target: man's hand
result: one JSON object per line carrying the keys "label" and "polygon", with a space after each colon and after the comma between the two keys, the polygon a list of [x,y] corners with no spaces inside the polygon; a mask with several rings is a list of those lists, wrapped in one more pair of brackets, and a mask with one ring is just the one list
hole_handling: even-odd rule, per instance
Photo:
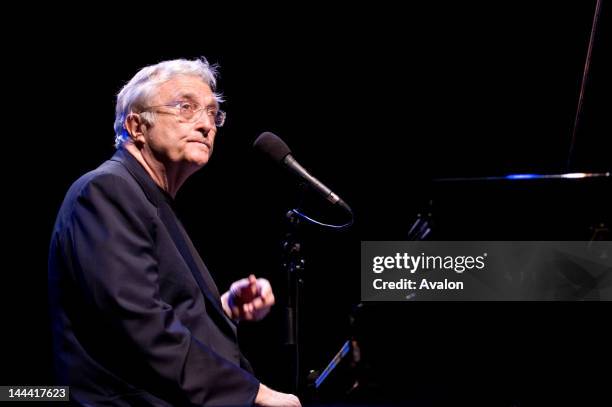
{"label": "man's hand", "polygon": [[291,394],[288,394],[275,391],[260,383],[259,391],[255,399],[255,405],[263,407],[301,407],[301,403],[297,397]]}
{"label": "man's hand", "polygon": [[236,320],[260,320],[268,314],[275,301],[271,286],[268,280],[261,278],[258,279],[252,274],[247,278],[239,280],[233,283],[228,291],[222,295],[221,300],[224,310],[229,317]]}

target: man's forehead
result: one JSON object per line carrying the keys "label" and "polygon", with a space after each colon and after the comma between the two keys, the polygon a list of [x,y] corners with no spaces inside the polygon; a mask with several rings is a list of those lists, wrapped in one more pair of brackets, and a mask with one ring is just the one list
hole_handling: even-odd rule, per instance
{"label": "man's forehead", "polygon": [[161,84],[159,90],[159,96],[168,96],[177,99],[186,99],[195,101],[201,103],[207,104],[216,102],[214,95],[209,85],[200,78],[192,76],[177,76]]}
{"label": "man's forehead", "polygon": [[172,94],[173,98],[179,100],[187,100],[202,103],[208,103],[215,102],[215,98],[211,91],[205,94],[197,93],[192,90],[178,90]]}

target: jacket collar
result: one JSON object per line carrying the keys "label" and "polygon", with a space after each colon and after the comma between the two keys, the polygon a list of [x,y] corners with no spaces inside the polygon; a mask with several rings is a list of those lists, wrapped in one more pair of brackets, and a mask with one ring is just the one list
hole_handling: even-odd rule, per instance
{"label": "jacket collar", "polygon": [[119,148],[115,153],[111,159],[111,161],[115,161],[123,164],[142,187],[148,199],[158,207],[160,206],[162,202],[167,202],[172,207],[174,207],[174,199],[165,191],[156,184],[144,168],[133,155],[123,148]]}

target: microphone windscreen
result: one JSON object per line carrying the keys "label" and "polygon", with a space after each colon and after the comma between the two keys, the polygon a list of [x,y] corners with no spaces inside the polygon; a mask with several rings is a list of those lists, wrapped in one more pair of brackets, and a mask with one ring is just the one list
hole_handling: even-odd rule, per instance
{"label": "microphone windscreen", "polygon": [[257,150],[269,156],[275,161],[280,163],[287,155],[291,153],[290,149],[284,141],[274,134],[270,132],[264,132],[254,141],[253,147]]}

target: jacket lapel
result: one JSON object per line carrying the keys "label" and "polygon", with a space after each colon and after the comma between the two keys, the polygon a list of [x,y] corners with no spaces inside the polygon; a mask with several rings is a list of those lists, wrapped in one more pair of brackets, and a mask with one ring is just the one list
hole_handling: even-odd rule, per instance
{"label": "jacket lapel", "polygon": [[168,199],[164,196],[162,192],[132,155],[121,148],[115,154],[112,159],[123,164],[142,187],[148,198],[158,207],[160,218],[167,229],[176,247],[180,253],[191,272],[200,290],[209,304],[214,308],[224,322],[220,324],[226,328],[226,331],[236,340],[236,334],[235,325],[226,316],[222,308],[216,287],[211,288],[206,284],[203,274],[206,273],[208,281],[213,281],[206,267],[202,268],[198,267],[185,239],[185,235],[181,230],[176,217]]}

